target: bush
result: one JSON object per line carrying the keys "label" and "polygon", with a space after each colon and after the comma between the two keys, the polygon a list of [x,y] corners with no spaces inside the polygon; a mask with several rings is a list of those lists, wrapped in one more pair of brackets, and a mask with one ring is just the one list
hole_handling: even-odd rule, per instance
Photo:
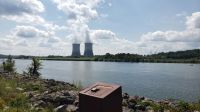
{"label": "bush", "polygon": [[13,60],[11,55],[9,55],[7,59],[5,59],[7,60],[3,62],[3,70],[9,72],[15,72],[16,68],[15,70],[15,61]]}
{"label": "bush", "polygon": [[42,66],[42,62],[38,59],[34,57],[32,58],[32,62],[30,66],[29,68],[28,66],[28,74],[31,76],[36,76],[36,77],[40,76],[41,73],[38,71],[43,68],[40,66]]}

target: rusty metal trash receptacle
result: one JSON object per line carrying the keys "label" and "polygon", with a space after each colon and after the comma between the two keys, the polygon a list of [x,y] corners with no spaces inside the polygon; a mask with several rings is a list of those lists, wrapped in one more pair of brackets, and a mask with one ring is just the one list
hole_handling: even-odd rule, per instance
{"label": "rusty metal trash receptacle", "polygon": [[85,89],[80,92],[79,93],[79,111],[82,112],[122,112],[122,91],[121,86],[113,84],[110,84],[99,82]]}

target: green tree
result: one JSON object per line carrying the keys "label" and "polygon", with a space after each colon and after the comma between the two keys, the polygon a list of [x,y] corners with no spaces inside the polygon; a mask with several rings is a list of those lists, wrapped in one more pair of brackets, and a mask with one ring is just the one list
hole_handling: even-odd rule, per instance
{"label": "green tree", "polygon": [[9,72],[15,72],[16,68],[15,70],[15,62],[10,54],[7,59],[5,59],[7,60],[3,62],[3,70]]}
{"label": "green tree", "polygon": [[41,73],[39,72],[41,68],[42,70],[42,62],[37,58],[33,57],[32,59],[32,63],[31,64],[28,68],[28,74],[31,76],[36,76],[36,77],[40,76]]}

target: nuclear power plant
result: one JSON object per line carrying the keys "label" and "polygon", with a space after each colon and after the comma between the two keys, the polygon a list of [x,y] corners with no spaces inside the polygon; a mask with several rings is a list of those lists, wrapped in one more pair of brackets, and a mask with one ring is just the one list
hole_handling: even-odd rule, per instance
{"label": "nuclear power plant", "polygon": [[73,44],[72,45],[72,56],[75,57],[80,57],[81,56],[80,49],[80,44],[76,43],[75,43]]}
{"label": "nuclear power plant", "polygon": [[84,56],[88,57],[92,57],[93,56],[93,52],[92,43],[85,43],[85,45]]}
{"label": "nuclear power plant", "polygon": [[[91,43],[87,42],[89,43],[85,43],[84,56],[88,57],[92,57],[93,55],[93,44],[90,42]],[[73,44],[72,45],[72,55],[70,56],[76,57],[80,57],[81,56],[80,49],[80,44],[75,43]]]}
{"label": "nuclear power plant", "polygon": [[[85,37],[85,43],[84,56],[87,57],[92,57],[93,55],[93,44],[90,38],[90,34],[88,30],[86,30],[84,36],[82,37]],[[72,55],[70,56],[76,57],[80,57],[81,56],[80,49],[80,44],[76,44],[81,42],[76,39],[78,38],[75,38],[74,41],[73,45],[72,43],[73,48],[72,51]]]}

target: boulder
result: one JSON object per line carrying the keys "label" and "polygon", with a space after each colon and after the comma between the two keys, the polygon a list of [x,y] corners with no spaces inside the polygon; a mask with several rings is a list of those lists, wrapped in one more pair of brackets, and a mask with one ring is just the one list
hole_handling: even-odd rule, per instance
{"label": "boulder", "polygon": [[76,100],[70,96],[56,96],[55,100],[53,101],[55,102],[59,102],[61,104],[74,104],[72,103]]}

